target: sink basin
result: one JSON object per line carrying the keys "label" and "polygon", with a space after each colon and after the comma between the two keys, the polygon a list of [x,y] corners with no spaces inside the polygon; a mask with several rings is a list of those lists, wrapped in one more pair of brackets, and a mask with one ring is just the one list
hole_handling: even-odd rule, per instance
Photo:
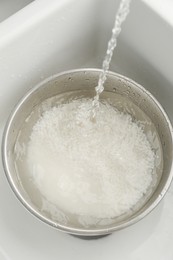
{"label": "sink basin", "polygon": [[4,0],[6,1],[1,1],[0,4],[0,22],[4,21],[6,19],[17,12],[18,11],[33,1],[34,0],[12,0],[14,1],[8,0]]}
{"label": "sink basin", "polygon": [[[107,48],[107,42],[110,37],[115,14],[119,1],[89,0],[78,1],[74,0],[36,0],[7,19],[0,23],[0,129],[1,137],[5,122],[10,112],[21,97],[31,88],[39,82],[52,75],[65,70],[88,67],[100,68]],[[163,203],[144,220],[134,226],[103,239],[87,242],[61,233],[41,223],[27,212],[19,203],[11,191],[4,176],[1,161],[0,164],[0,207],[1,211],[0,218],[0,254],[6,259],[49,259],[51,254],[51,259],[67,259],[71,258],[80,259],[103,259],[107,258],[123,260],[125,259],[132,260],[151,258],[159,260],[163,259],[172,260],[172,250],[173,228],[171,222],[173,215],[172,205],[173,201],[173,187],[171,187]],[[110,69],[131,78],[145,87],[157,98],[168,114],[171,120],[173,120],[172,102],[173,98],[173,77],[171,59],[173,55],[173,27],[159,12],[147,4],[147,0],[132,1],[131,10],[123,26],[113,58]]]}

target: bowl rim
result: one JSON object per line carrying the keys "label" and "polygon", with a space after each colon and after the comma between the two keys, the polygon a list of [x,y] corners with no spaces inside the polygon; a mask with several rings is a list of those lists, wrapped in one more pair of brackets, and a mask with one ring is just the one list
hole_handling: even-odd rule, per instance
{"label": "bowl rim", "polygon": [[[7,144],[8,140],[8,136],[12,122],[19,109],[28,97],[38,89],[45,84],[61,76],[68,74],[82,72],[94,72],[99,73],[103,70],[94,68],[82,68],[78,69],[74,69],[60,72],[49,77],[40,82],[28,91],[26,93],[17,103],[14,107],[8,118],[3,132],[1,148],[2,154],[2,161],[5,174],[9,184],[14,193],[18,199],[27,210],[38,219],[43,222],[61,231],[75,235],[82,236],[103,236],[132,225],[142,219],[152,211],[159,203],[165,195],[171,184],[173,177],[173,155],[172,160],[170,172],[166,182],[161,192],[158,196],[152,203],[149,207],[146,208],[143,212],[136,216],[132,216],[130,220],[122,222],[114,227],[106,228],[91,229],[83,228],[76,228],[56,223],[56,222],[46,217],[41,214],[28,203],[22,195],[15,184],[11,175],[8,163]],[[131,79],[125,76],[115,72],[109,71],[107,73],[108,76],[111,75],[130,83],[134,85],[138,88],[145,92],[151,98],[155,104],[160,110],[164,117],[168,125],[170,133],[172,144],[173,142],[173,129],[169,118],[167,114],[161,105],[153,95],[146,89],[138,83]]]}

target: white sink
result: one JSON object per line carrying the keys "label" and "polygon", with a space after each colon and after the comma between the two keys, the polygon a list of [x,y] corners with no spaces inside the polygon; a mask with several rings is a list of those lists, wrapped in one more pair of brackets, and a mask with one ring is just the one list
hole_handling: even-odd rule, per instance
{"label": "white sink", "polygon": [[[101,67],[114,20],[115,12],[119,1],[111,0],[107,1],[101,0],[50,0],[36,0],[12,16],[0,23],[0,128],[2,132],[6,120],[13,107],[22,95],[37,83],[47,77],[60,71],[84,67]],[[99,240],[85,241],[59,232],[40,222],[26,211],[14,196],[5,178],[1,162],[0,164],[0,259],[11,259],[15,260],[22,259],[52,259],[76,259],[94,259],[142,260],[146,259],[169,260],[173,259],[172,241],[173,237],[173,228],[172,224],[173,214],[173,186],[169,191],[163,202],[148,217],[131,227]],[[121,73],[134,79],[152,92],[164,107],[172,121],[173,117],[172,101],[173,97],[173,78],[171,57],[173,57],[173,27],[158,11],[150,7],[145,1],[132,1],[131,10],[118,41],[118,46],[115,52],[110,69]]]}
{"label": "white sink", "polygon": [[1,0],[0,3],[0,22],[1,22],[17,12],[18,11],[33,1],[34,0]]}

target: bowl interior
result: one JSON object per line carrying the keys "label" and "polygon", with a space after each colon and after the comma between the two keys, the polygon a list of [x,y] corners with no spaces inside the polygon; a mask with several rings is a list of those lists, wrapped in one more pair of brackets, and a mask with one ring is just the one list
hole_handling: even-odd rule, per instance
{"label": "bowl interior", "polygon": [[25,159],[27,144],[29,140],[32,128],[42,113],[47,109],[58,104],[74,98],[88,97],[91,98],[94,96],[94,88],[97,84],[99,74],[99,70],[83,70],[70,71],[66,73],[59,74],[44,81],[29,92],[19,103],[8,121],[4,137],[4,164],[7,176],[11,186],[15,193],[28,210],[45,222],[67,232],[80,235],[102,235],[127,226],[139,220],[152,210],[158,203],[165,193],[169,186],[172,178],[172,174],[171,170],[172,164],[172,136],[170,123],[165,113],[156,100],[152,97],[150,93],[136,83],[118,74],[109,72],[105,86],[105,90],[101,96],[101,99],[105,99],[110,103],[121,111],[131,114],[134,119],[144,123],[144,130],[152,147],[157,155],[157,160],[155,169],[158,177],[154,182],[153,189],[148,192],[142,201],[134,208],[129,212],[117,218],[109,219],[98,219],[92,220],[91,225],[85,225],[85,218],[81,222],[78,217],[69,214],[59,209],[58,214],[54,215],[54,205],[52,205],[52,213],[42,209],[47,202],[41,195],[28,177],[25,165]]}

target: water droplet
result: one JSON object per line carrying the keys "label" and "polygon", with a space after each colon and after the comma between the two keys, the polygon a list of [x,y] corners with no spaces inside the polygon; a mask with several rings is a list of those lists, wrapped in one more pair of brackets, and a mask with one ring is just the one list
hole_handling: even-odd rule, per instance
{"label": "water droplet", "polygon": [[113,91],[114,92],[116,92],[116,88],[114,86]]}
{"label": "water droplet", "polygon": [[130,91],[128,90],[126,92],[128,96],[130,93]]}

